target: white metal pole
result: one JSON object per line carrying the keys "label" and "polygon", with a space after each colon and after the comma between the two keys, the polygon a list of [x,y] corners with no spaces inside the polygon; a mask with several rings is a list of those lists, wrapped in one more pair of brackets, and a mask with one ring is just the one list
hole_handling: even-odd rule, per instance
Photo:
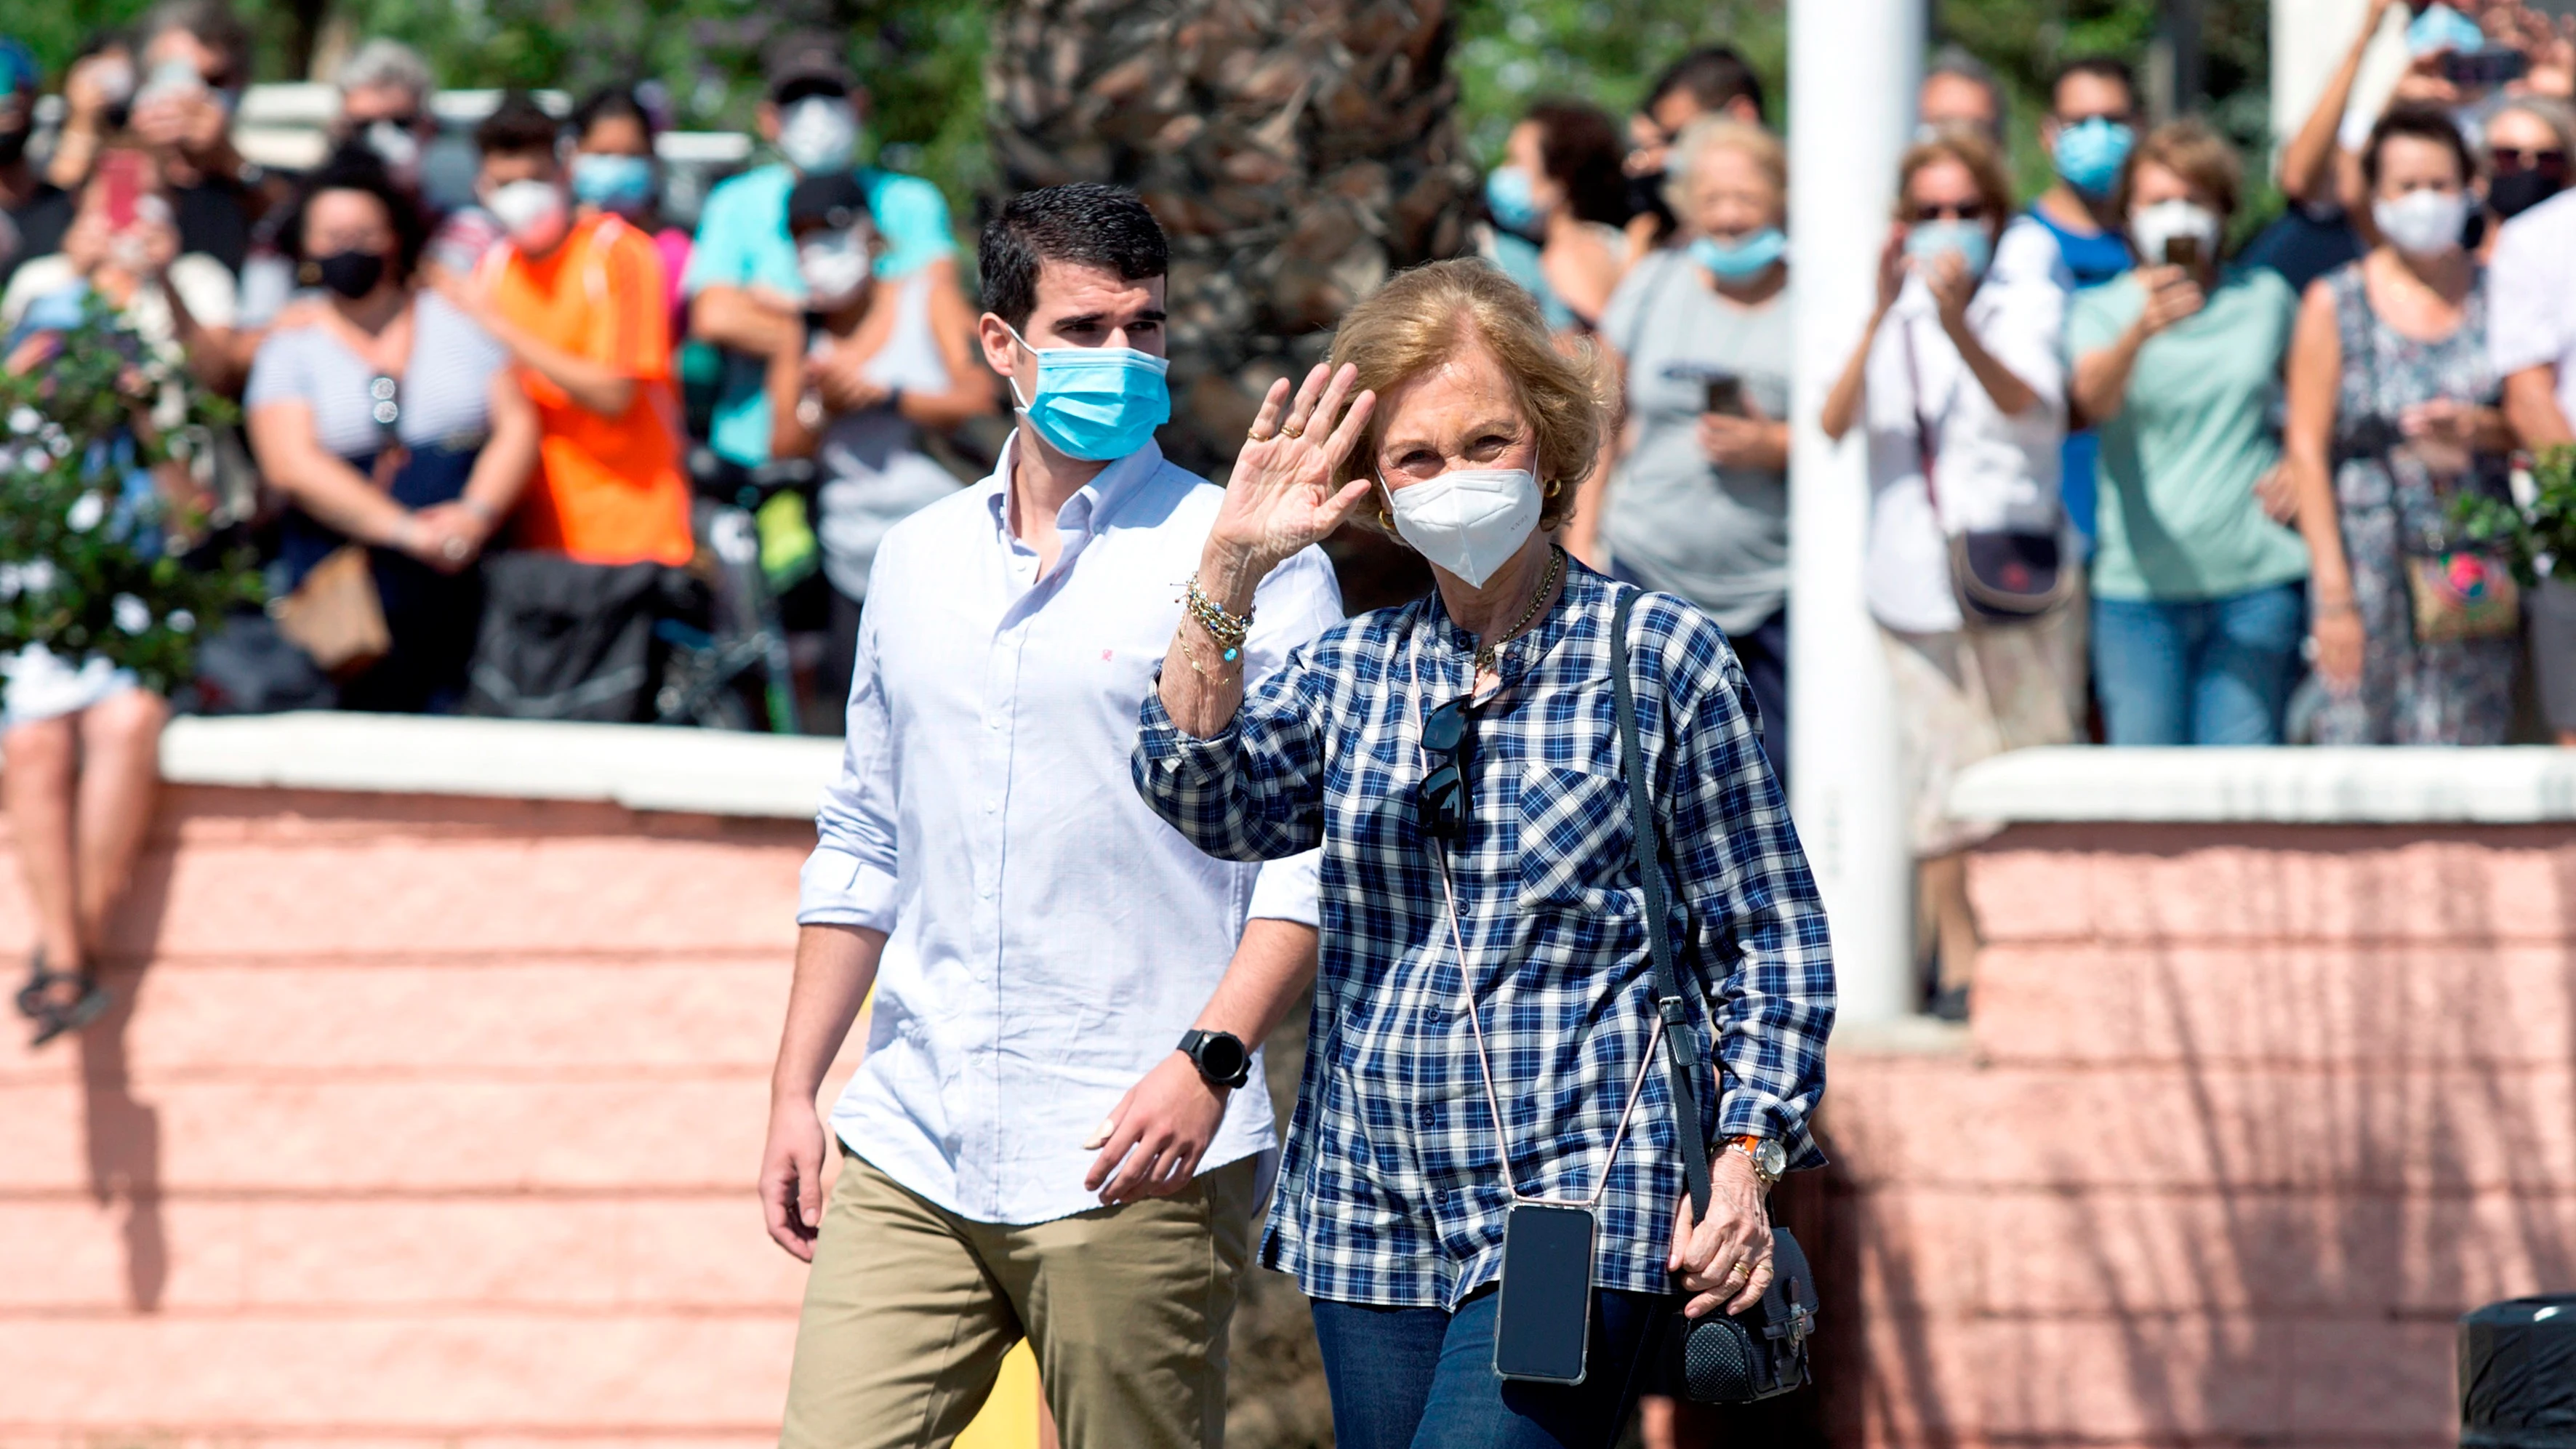
{"label": "white metal pole", "polygon": [[1817,421],[1825,395],[1867,321],[1875,296],[1876,259],[1889,224],[1897,162],[1911,129],[1925,46],[1922,0],[1792,0],[1789,13],[1790,202],[1797,343],[1793,397],[1790,650],[1792,808],[1826,903],[1833,935],[1842,1023],[1858,1025],[1898,1019],[1916,1010],[1907,801],[1900,790],[1896,718],[1885,657],[1862,593],[1868,490],[1858,430],[1838,446],[1824,438]]}

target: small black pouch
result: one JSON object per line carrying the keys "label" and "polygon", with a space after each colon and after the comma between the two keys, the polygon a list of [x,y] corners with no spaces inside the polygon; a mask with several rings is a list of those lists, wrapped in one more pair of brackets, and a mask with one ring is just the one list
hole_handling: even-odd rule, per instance
{"label": "small black pouch", "polygon": [[1688,1400],[1706,1403],[1746,1403],[1794,1391],[1810,1381],[1808,1341],[1814,1327],[1817,1293],[1802,1251],[1788,1228],[1773,1228],[1774,1278],[1758,1306],[1740,1315],[1712,1314],[1700,1320],[1682,1320],[1667,1342],[1673,1360],[1669,1381],[1681,1385]]}
{"label": "small black pouch", "polygon": [[2075,576],[2064,564],[2062,540],[2055,532],[1967,531],[1949,539],[1952,581],[1962,612],[1968,619],[2007,622],[2025,620],[2049,612],[2072,597]]}

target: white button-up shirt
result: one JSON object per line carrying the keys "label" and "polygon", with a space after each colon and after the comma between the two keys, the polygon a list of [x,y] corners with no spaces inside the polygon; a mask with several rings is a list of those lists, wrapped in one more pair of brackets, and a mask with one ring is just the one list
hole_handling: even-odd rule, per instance
{"label": "white button-up shirt", "polygon": [[[1165,461],[1153,444],[1106,469],[1058,510],[1061,558],[1045,578],[1006,516],[1015,438],[991,477],[898,523],[879,549],[859,634],[842,770],[818,815],[819,844],[803,869],[799,921],[871,927],[889,932],[877,978],[865,1061],[831,1114],[839,1138],[905,1187],[966,1219],[1024,1226],[1098,1207],[1082,1180],[1096,1154],[1082,1145],[1127,1089],[1173,1050],[1221,979],[1248,915],[1316,922],[1314,856],[1251,866],[1207,857],[1145,807],[1130,777],[1140,708],[1181,619],[1180,584],[1194,574],[1223,492]],[[1259,589],[1245,664],[1255,680],[1344,616],[1328,561],[1311,548],[1276,570]],[[1257,1059],[1250,1088],[1234,1094],[1201,1171],[1272,1149],[1272,1115]]]}

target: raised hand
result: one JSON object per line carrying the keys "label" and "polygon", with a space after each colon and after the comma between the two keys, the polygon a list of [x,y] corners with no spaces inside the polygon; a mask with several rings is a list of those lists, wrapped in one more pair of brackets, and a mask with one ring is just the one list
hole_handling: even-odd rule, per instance
{"label": "raised hand", "polygon": [[[1291,399],[1286,378],[1272,384],[1237,461],[1209,541],[1210,562],[1229,563],[1246,590],[1273,566],[1331,534],[1366,499],[1373,484],[1363,477],[1335,488],[1332,478],[1360,439],[1376,399],[1364,389],[1352,396],[1357,370],[1347,365],[1335,374],[1319,363]],[[1202,580],[1212,591],[1221,587],[1219,579]]]}

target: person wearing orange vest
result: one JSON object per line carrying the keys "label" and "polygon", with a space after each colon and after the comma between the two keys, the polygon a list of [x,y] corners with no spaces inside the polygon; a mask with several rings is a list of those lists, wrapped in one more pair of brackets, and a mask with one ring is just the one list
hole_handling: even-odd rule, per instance
{"label": "person wearing orange vest", "polygon": [[651,238],[609,212],[575,218],[559,152],[559,124],[529,97],[514,92],[477,129],[483,201],[504,229],[505,240],[485,253],[469,279],[447,278],[441,288],[511,352],[523,387],[537,406],[541,424],[539,473],[516,513],[516,546],[598,565],[686,564],[693,552],[663,265]]}

